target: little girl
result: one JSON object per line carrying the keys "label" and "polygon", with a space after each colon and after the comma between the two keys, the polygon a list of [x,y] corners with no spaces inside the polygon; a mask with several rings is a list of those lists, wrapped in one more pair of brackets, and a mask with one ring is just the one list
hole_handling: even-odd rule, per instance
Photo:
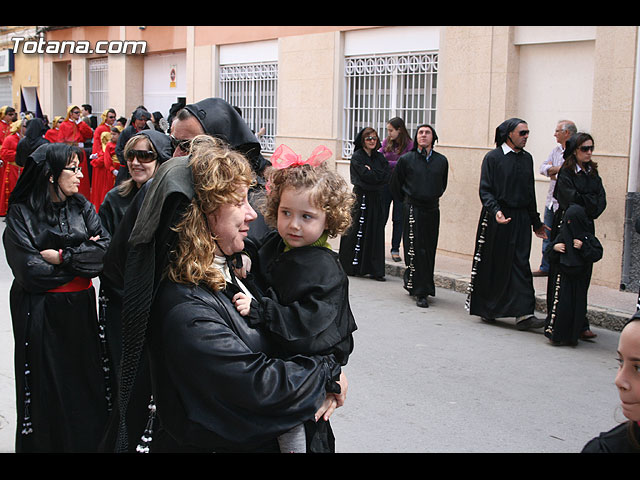
{"label": "little girl", "polygon": [[[246,317],[251,326],[260,326],[270,331],[285,355],[333,353],[340,364],[345,365],[353,348],[352,332],[357,328],[349,305],[348,280],[336,254],[326,240],[342,234],[351,224],[351,210],[354,200],[346,181],[336,172],[321,164],[332,154],[326,147],[318,147],[307,161],[303,160],[286,146],[280,146],[271,158],[272,167],[264,173],[268,181],[263,215],[268,225],[276,228],[264,238],[261,246],[253,251],[249,242],[245,243],[253,266],[251,273],[263,293],[263,298],[252,299],[240,293],[233,297],[237,310]],[[305,452],[308,444],[312,451],[318,443],[333,445],[333,436],[327,421],[309,421],[279,438],[281,452]]]}
{"label": "little girl", "polygon": [[94,169],[93,172],[91,199],[97,213],[101,205],[107,192],[113,188],[115,184],[115,179],[120,165],[117,157],[115,153],[115,149],[121,131],[116,127],[111,127],[110,131],[103,132],[101,136],[102,148],[98,148],[97,157],[90,161]]}

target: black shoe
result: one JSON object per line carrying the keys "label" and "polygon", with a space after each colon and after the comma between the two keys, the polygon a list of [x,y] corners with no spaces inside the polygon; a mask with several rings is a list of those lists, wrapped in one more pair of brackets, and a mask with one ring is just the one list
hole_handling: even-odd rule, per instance
{"label": "black shoe", "polygon": [[521,331],[543,327],[545,324],[545,320],[537,318],[533,314],[527,318],[516,323],[516,328]]}
{"label": "black shoe", "polygon": [[427,308],[429,307],[428,303],[427,298],[426,296],[418,296],[416,301],[416,305],[419,307],[423,308]]}
{"label": "black shoe", "polygon": [[401,258],[399,254],[399,251],[391,251],[391,256],[394,262],[400,262],[401,260]]}
{"label": "black shoe", "polygon": [[377,281],[383,282],[387,280],[386,279],[385,276],[379,276],[369,275],[369,278],[373,279]]}
{"label": "black shoe", "polygon": [[496,322],[496,320],[494,319],[483,317],[481,317],[481,319],[483,322],[492,324]]}

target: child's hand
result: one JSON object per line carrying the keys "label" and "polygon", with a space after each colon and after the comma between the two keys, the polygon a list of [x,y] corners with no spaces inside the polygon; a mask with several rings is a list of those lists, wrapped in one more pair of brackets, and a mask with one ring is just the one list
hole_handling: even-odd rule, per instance
{"label": "child's hand", "polygon": [[245,294],[240,292],[235,294],[232,300],[238,312],[243,316],[245,316],[249,314],[251,302],[251,298]]}
{"label": "child's hand", "polygon": [[240,269],[236,268],[234,270],[235,275],[239,278],[246,278],[248,272],[250,272],[252,263],[250,257],[244,254],[241,255],[243,265]]}
{"label": "child's hand", "polygon": [[563,243],[558,243],[553,246],[553,248],[554,250],[561,253],[565,253],[565,244]]}

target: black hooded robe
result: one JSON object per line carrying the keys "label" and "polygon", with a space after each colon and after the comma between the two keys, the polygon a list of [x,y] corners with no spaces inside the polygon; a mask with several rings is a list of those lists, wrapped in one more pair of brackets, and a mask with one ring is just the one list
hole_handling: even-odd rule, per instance
{"label": "black hooded robe", "polygon": [[18,166],[23,167],[25,166],[27,158],[40,146],[51,142],[44,138],[47,128],[42,119],[38,118],[32,118],[26,125],[25,136],[17,143],[15,161]]}
{"label": "black hooded robe", "polygon": [[[10,303],[15,341],[15,362],[17,413],[16,452],[96,452],[107,422],[109,405],[107,395],[111,385],[106,384],[96,313],[95,289],[91,286],[54,292],[48,291],[67,284],[77,277],[87,280],[98,275],[102,267],[102,261],[109,239],[91,203],[78,194],[57,207],[59,222],[54,226],[39,220],[25,203],[10,204],[3,240],[8,263],[15,277],[10,294]],[[39,252],[47,248],[63,249],[64,264],[54,266],[43,260]],[[94,235],[101,235],[98,241],[88,240]]]}
{"label": "black hooded robe", "polygon": [[350,178],[356,198],[352,211],[352,224],[347,233],[341,237],[339,251],[339,259],[347,275],[362,276],[369,274],[375,278],[385,277],[385,212],[383,190],[389,179],[390,173],[388,162],[382,153],[378,151],[379,145],[368,155],[362,146],[363,142],[362,135],[364,130],[359,133],[354,141],[355,149],[350,162]]}
{"label": "black hooded robe", "polygon": [[[583,332],[589,328],[586,318],[588,289],[590,284],[593,264],[601,258],[603,253],[602,247],[595,235],[594,220],[599,217],[606,207],[606,194],[599,174],[576,173],[564,168],[559,173],[554,194],[560,206],[554,217],[554,225],[550,235],[553,240],[547,249],[550,260],[550,267],[547,288],[547,315],[544,333],[552,342],[574,346]],[[556,243],[565,243],[566,254],[562,254],[552,249]],[[584,243],[581,249],[573,249],[573,239],[580,239]]]}
{"label": "black hooded robe", "polygon": [[399,158],[391,180],[390,188],[395,195],[403,199],[403,232],[404,258],[407,268],[403,276],[405,289],[413,296],[435,296],[434,269],[440,222],[439,199],[445,192],[448,180],[448,161],[445,156],[432,150],[428,158],[417,150],[417,141],[414,139],[414,149]]}
{"label": "black hooded robe", "polygon": [[[503,148],[499,146],[485,155],[482,166],[479,191],[482,207],[476,237],[476,245],[468,305],[470,314],[489,319],[504,317],[517,317],[534,313],[535,308],[535,294],[529,260],[533,229],[537,230],[542,226],[537,210],[534,183],[532,155],[525,151],[504,153]],[[494,216],[501,210],[505,217],[512,220],[506,224],[498,224]]]}

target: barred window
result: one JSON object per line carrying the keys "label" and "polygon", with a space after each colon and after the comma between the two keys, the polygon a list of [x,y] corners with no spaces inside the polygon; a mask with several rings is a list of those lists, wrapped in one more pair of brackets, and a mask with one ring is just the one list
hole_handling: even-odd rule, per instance
{"label": "barred window", "polygon": [[350,158],[353,151],[353,141],[358,132],[369,126],[375,128],[382,140],[386,135],[386,122],[393,117],[401,117],[405,122],[409,134],[413,136],[418,125],[426,123],[435,126],[436,113],[438,52],[419,52],[402,54],[353,56],[345,58],[345,77],[343,131],[343,158]]}
{"label": "barred window", "polygon": [[240,108],[242,116],[252,130],[257,134],[264,128],[264,133],[258,136],[259,141],[263,152],[274,153],[275,145],[277,118],[277,91],[278,69],[277,63],[253,63],[247,64],[224,65],[220,67],[220,96],[232,105]]}
{"label": "barred window", "polygon": [[108,102],[108,60],[105,56],[104,58],[93,59],[89,61],[89,103],[92,107],[92,112],[98,116],[109,107]]}

